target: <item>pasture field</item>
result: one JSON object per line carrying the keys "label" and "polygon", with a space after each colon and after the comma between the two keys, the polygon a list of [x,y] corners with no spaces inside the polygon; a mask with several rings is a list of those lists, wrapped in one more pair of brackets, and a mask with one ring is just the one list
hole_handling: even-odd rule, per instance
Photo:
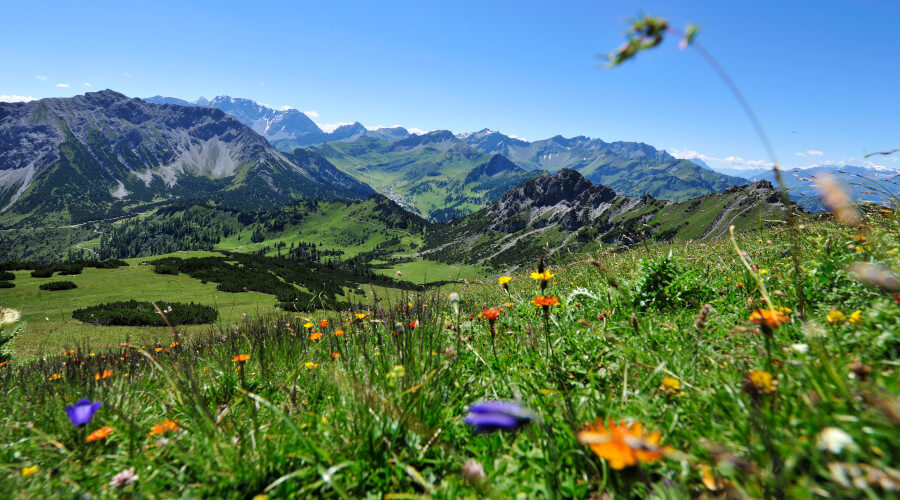
{"label": "pasture field", "polygon": [[[875,212],[856,229],[815,222],[798,231],[767,229],[702,243],[651,244],[620,253],[598,252],[572,262],[513,274],[504,289],[494,276],[469,285],[458,283],[418,295],[386,296],[348,311],[322,312],[306,317],[262,313],[224,328],[211,327],[154,351],[127,347],[70,353],[32,362],[15,357],[0,369],[0,442],[1,489],[25,496],[69,496],[331,498],[512,498],[625,497],[648,498],[798,498],[891,497],[900,487],[900,406],[897,356],[900,351],[900,299],[891,289],[900,258],[897,215]],[[74,427],[65,409],[83,397],[102,404],[84,427]],[[478,406],[479,401],[508,401],[506,405]]]}

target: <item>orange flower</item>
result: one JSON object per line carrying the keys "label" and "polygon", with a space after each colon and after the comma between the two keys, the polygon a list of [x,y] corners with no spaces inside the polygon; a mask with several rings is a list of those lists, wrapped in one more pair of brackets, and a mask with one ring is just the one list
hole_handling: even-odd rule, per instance
{"label": "orange flower", "polygon": [[152,426],[151,429],[151,435],[158,434],[164,434],[164,433],[180,429],[178,423],[171,419],[166,419],[166,420]]}
{"label": "orange flower", "polygon": [[496,321],[499,317],[499,311],[496,309],[488,308],[484,308],[482,312],[482,316],[486,319],[490,321]]}
{"label": "orange flower", "polygon": [[102,374],[99,372],[94,375],[94,380],[98,380],[108,378],[113,375],[113,371],[109,369],[105,369],[102,373]]}
{"label": "orange flower", "polygon": [[317,332],[310,334],[309,340],[310,340],[314,341],[319,339],[324,335],[321,333]]}
{"label": "orange flower", "polygon": [[760,325],[771,330],[777,329],[781,324],[789,321],[789,317],[781,311],[773,309],[758,309],[752,312],[749,320],[752,322]]}
{"label": "orange flower", "polygon": [[559,305],[560,303],[557,297],[552,295],[546,296],[541,295],[534,298],[532,301],[536,306],[543,307],[550,306]]}
{"label": "orange flower", "polygon": [[418,320],[414,320],[414,321],[409,322],[408,326],[411,328],[415,328],[419,326],[419,324]]}
{"label": "orange flower", "polygon": [[327,319],[324,319],[319,322],[319,324],[320,328],[324,328],[323,329],[327,327],[329,323]]}
{"label": "orange flower", "polygon": [[3,361],[5,362],[0,363],[0,367],[3,367],[8,365],[8,361]]}
{"label": "orange flower", "polygon": [[333,352],[331,356],[332,356],[333,359],[336,359],[340,357],[340,353],[336,352]]}
{"label": "orange flower", "polygon": [[650,434],[645,434],[643,426],[639,421],[628,426],[623,422],[616,424],[610,418],[606,426],[599,418],[596,423],[588,425],[578,433],[577,437],[580,442],[589,446],[596,455],[607,460],[613,469],[622,469],[627,466],[632,466],[642,462],[651,462],[659,460],[672,451],[671,447],[660,447],[660,434],[657,430]]}
{"label": "orange flower", "polygon": [[340,336],[344,335],[345,332],[341,329],[337,329],[332,333],[336,336]]}
{"label": "orange flower", "polygon": [[104,439],[113,432],[114,428],[110,426],[106,426],[94,431],[86,438],[86,442],[92,442]]}
{"label": "orange flower", "polygon": [[245,362],[250,359],[250,355],[248,354],[239,354],[234,357],[232,361],[234,362],[241,363]]}

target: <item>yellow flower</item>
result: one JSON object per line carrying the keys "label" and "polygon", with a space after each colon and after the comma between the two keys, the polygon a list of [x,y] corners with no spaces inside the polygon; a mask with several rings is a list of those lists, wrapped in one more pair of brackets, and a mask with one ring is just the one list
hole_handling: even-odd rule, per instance
{"label": "yellow flower", "polygon": [[668,376],[663,378],[660,386],[659,387],[660,392],[661,392],[667,396],[676,396],[681,393],[681,384],[679,380],[673,377]]}
{"label": "yellow flower", "polygon": [[760,275],[768,274],[768,270],[764,269],[759,269],[757,274]]}
{"label": "yellow flower", "polygon": [[841,311],[833,310],[828,313],[826,319],[828,323],[834,325],[839,325],[845,323],[847,319],[845,315]]}
{"label": "yellow flower", "polygon": [[31,467],[26,467],[21,470],[22,476],[26,477],[30,476],[37,472],[39,466],[35,465]]}
{"label": "yellow flower", "polygon": [[644,431],[643,425],[638,422],[628,425],[623,422],[615,423],[610,418],[606,426],[601,420],[588,425],[578,433],[577,437],[580,442],[589,446],[596,455],[607,460],[611,468],[618,470],[641,463],[657,461],[673,450],[669,447],[660,446],[660,434],[657,430],[648,435]]}
{"label": "yellow flower", "polygon": [[53,381],[58,380],[62,378],[62,375],[60,374],[54,374],[50,376],[48,380],[51,381]]}
{"label": "yellow flower", "polygon": [[306,368],[313,369],[317,368],[319,365],[318,363],[310,362],[306,362],[305,365]]}
{"label": "yellow flower", "polygon": [[763,370],[754,370],[748,374],[744,381],[744,389],[748,394],[753,395],[770,394],[775,392],[777,384],[771,373]]}
{"label": "yellow flower", "polygon": [[512,278],[509,276],[503,276],[498,278],[498,283],[501,285],[506,286],[510,282]]}
{"label": "yellow flower", "polygon": [[852,313],[851,314],[848,319],[849,322],[855,325],[859,325],[863,323],[864,319],[863,319],[861,310],[857,310]]}
{"label": "yellow flower", "polygon": [[543,273],[535,271],[531,273],[531,278],[536,280],[543,281],[548,281],[555,276],[549,270],[545,270]]}
{"label": "yellow flower", "polygon": [[365,319],[367,315],[364,313],[356,313],[355,317],[356,317],[357,320],[361,320]]}
{"label": "yellow flower", "polygon": [[314,324],[311,322],[307,322],[302,326],[306,329],[309,329],[313,328]]}

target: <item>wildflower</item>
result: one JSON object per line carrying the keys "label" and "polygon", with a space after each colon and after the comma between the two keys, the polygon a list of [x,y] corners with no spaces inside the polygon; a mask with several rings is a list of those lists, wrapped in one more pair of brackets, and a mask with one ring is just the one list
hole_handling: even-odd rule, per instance
{"label": "wildflower", "polygon": [[345,331],[341,329],[337,329],[332,333],[336,336],[340,336],[344,335]]}
{"label": "wildflower", "polygon": [[97,380],[109,378],[113,373],[113,371],[109,369],[104,369],[101,375],[100,371],[94,375],[94,380]]}
{"label": "wildflower", "polygon": [[826,318],[827,322],[832,325],[840,325],[846,322],[846,317],[841,311],[835,310],[831,310],[828,314]]}
{"label": "wildflower", "polygon": [[38,465],[34,465],[34,466],[22,468],[21,472],[23,477],[27,477],[32,475],[36,473],[38,469]]}
{"label": "wildflower", "polygon": [[512,278],[509,276],[502,276],[498,278],[498,283],[504,287],[508,287],[508,285]]}
{"label": "wildflower", "polygon": [[174,431],[180,429],[180,427],[177,422],[171,419],[167,419],[152,426],[151,429],[151,435],[163,434],[167,432]]}
{"label": "wildflower", "polygon": [[313,328],[314,324],[311,322],[306,322],[303,326],[304,328],[308,330],[312,328]]}
{"label": "wildflower", "polygon": [[668,376],[663,378],[661,384],[658,389],[664,394],[669,397],[678,396],[681,392],[681,384],[679,380],[673,377]]}
{"label": "wildflower", "polygon": [[414,321],[409,322],[408,326],[411,328],[415,328],[419,326],[419,322],[418,320],[414,320]]}
{"label": "wildflower", "polygon": [[135,468],[131,467],[116,474],[110,482],[109,484],[111,488],[118,489],[123,489],[135,483],[140,478],[135,472]]}
{"label": "wildflower", "polygon": [[477,403],[471,406],[469,412],[464,419],[467,424],[473,426],[476,434],[494,432],[500,430],[508,432],[514,431],[534,420],[533,414],[518,403],[506,401],[486,401]]}
{"label": "wildflower", "polygon": [[482,311],[482,316],[489,321],[492,322],[499,318],[499,312],[497,309],[489,308],[484,308]]}
{"label": "wildflower", "polygon": [[670,447],[660,447],[660,434],[657,430],[650,434],[645,433],[643,425],[639,421],[629,425],[623,422],[616,423],[609,419],[606,426],[599,418],[596,423],[588,425],[578,433],[577,437],[580,442],[589,446],[596,455],[607,460],[612,468],[618,470],[645,462],[651,462],[659,460],[671,451]]}
{"label": "wildflower", "polygon": [[341,356],[339,352],[333,352],[331,355],[331,356],[333,359],[337,359]]}
{"label": "wildflower", "polygon": [[744,380],[744,391],[750,395],[755,397],[761,395],[770,394],[776,391],[777,381],[775,381],[771,373],[763,370],[754,370],[748,374]]}
{"label": "wildflower", "polygon": [[366,318],[368,316],[364,313],[357,313],[356,312],[355,317],[358,320],[362,320]]}
{"label": "wildflower", "polygon": [[531,278],[537,280],[544,282],[548,281],[554,277],[555,275],[548,270],[544,270],[546,271],[540,272],[536,271],[531,273]]}
{"label": "wildflower", "polygon": [[320,339],[323,335],[324,334],[317,332],[315,332],[310,335],[309,339],[313,341]]}
{"label": "wildflower", "polygon": [[483,480],[486,476],[483,467],[481,463],[471,459],[467,459],[462,468],[462,474],[468,483],[477,483]]}
{"label": "wildflower", "polygon": [[757,274],[760,275],[768,274],[768,270],[764,269],[758,269]]}
{"label": "wildflower", "polygon": [[809,348],[808,344],[802,343],[798,343],[796,344],[792,344],[791,348],[795,351],[799,353],[807,353],[809,349]]}
{"label": "wildflower", "polygon": [[232,360],[232,361],[237,363],[241,363],[245,362],[250,359],[250,355],[248,354],[240,354],[235,356]]}
{"label": "wildflower", "polygon": [[51,381],[53,381],[58,380],[62,378],[62,375],[60,374],[54,374],[50,376],[48,380]]}
{"label": "wildflower", "polygon": [[94,431],[86,437],[86,442],[92,442],[104,439],[113,432],[114,428],[110,426],[106,426]]}
{"label": "wildflower", "polygon": [[0,362],[0,367],[3,367],[8,365],[8,361],[3,361],[5,362]]}
{"label": "wildflower", "polygon": [[156,347],[155,349],[154,347],[155,352],[160,352],[164,349],[160,347]]}
{"label": "wildflower", "polygon": [[84,426],[90,423],[93,417],[93,416],[103,403],[99,402],[92,402],[90,399],[84,398],[77,401],[75,405],[70,405],[66,406],[66,413],[73,426],[78,427]]}
{"label": "wildflower", "polygon": [[318,367],[319,365],[318,363],[312,362],[306,362],[305,365],[306,368],[310,369],[314,369]]}
{"label": "wildflower", "polygon": [[740,282],[735,285],[739,288],[743,289],[745,286],[746,285],[742,282]]}
{"label": "wildflower", "polygon": [[324,319],[319,322],[319,327],[324,329],[325,328],[327,327],[329,323],[327,319]]}
{"label": "wildflower", "polygon": [[835,454],[840,454],[845,447],[853,446],[854,442],[851,436],[841,429],[836,427],[827,427],[819,433],[817,445],[819,449],[825,450]]}
{"label": "wildflower", "polygon": [[864,320],[862,316],[862,311],[860,310],[855,310],[848,318],[848,320],[851,324],[858,325],[862,324]]}
{"label": "wildflower", "polygon": [[547,296],[541,295],[536,297],[531,301],[537,306],[542,307],[546,307],[553,306],[561,304],[560,303],[557,297],[552,295]]}
{"label": "wildflower", "polygon": [[771,334],[772,331],[780,327],[781,324],[789,321],[789,317],[781,311],[774,309],[756,309],[750,316],[750,321],[762,326],[764,333]]}

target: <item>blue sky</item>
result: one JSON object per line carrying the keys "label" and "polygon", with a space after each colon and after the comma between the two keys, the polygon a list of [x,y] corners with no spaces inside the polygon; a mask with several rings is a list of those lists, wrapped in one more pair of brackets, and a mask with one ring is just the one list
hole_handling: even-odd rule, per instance
{"label": "blue sky", "polygon": [[[158,94],[191,99],[225,94],[313,112],[320,124],[359,121],[370,127],[399,124],[424,130],[445,129],[461,132],[489,128],[533,140],[558,134],[641,141],[687,156],[700,155],[715,167],[752,168],[769,160],[738,104],[710,68],[694,52],[678,50],[676,40],[614,70],[602,69],[596,55],[621,45],[626,20],[642,11],[667,17],[678,27],[689,21],[703,25],[699,38],[743,90],[769,133],[782,164],[789,166],[833,162],[864,164],[863,154],[900,146],[900,31],[886,21],[900,19],[900,1],[614,2],[427,2],[404,2],[170,2],[4,2],[0,26],[0,98],[69,96],[107,87],[139,98]],[[872,157],[876,164],[900,169],[900,158]]]}

